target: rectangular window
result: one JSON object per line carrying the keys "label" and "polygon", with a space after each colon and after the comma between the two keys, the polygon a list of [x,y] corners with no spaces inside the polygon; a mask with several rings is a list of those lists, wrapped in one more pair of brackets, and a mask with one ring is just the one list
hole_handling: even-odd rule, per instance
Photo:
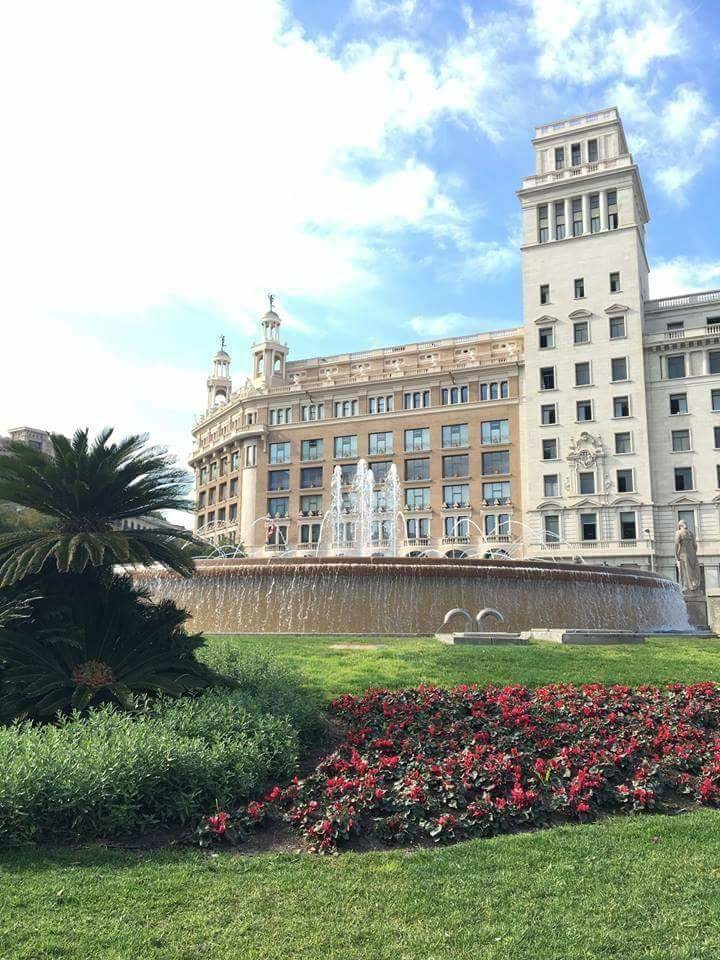
{"label": "rectangular window", "polygon": [[271,470],[268,474],[268,489],[271,491],[285,491],[290,489],[290,479],[289,470]]}
{"label": "rectangular window", "polygon": [[480,401],[495,400],[502,398],[504,399],[509,397],[509,385],[508,381],[499,381],[501,382],[483,383],[480,386]]}
{"label": "rectangular window", "polygon": [[289,463],[291,456],[291,446],[290,442],[284,442],[280,443],[269,443],[269,464],[276,464]]}
{"label": "rectangular window", "polygon": [[544,518],[543,528],[544,532],[544,539],[546,543],[557,543],[560,539],[560,534],[559,515],[546,515]]}
{"label": "rectangular window", "polygon": [[409,540],[423,540],[428,538],[430,533],[430,518],[424,517],[419,518],[410,518],[406,520],[407,536]]}
{"label": "rectangular window", "polygon": [[220,475],[222,476],[227,473],[227,469],[228,457],[222,457],[219,462],[220,466]]}
{"label": "rectangular window", "polygon": [[547,305],[550,301],[550,288],[548,284],[540,284],[540,305]]}
{"label": "rectangular window", "polygon": [[553,425],[557,423],[557,408],[555,404],[546,404],[541,406],[541,425]]}
{"label": "rectangular window", "polygon": [[538,239],[539,243],[544,243],[548,241],[549,237],[548,204],[543,204],[538,206]]}
{"label": "rectangular window", "polygon": [[429,428],[419,428],[417,429],[405,430],[404,434],[405,446],[405,452],[425,452],[430,450],[430,433]]}
{"label": "rectangular window", "polygon": [[369,434],[368,452],[370,456],[377,455],[392,455],[393,451],[393,436],[392,432],[384,432],[380,433],[373,433]]}
{"label": "rectangular window", "polygon": [[503,444],[508,443],[510,439],[509,420],[499,420],[483,421],[481,425],[481,437],[483,445]]}
{"label": "rectangular window", "polygon": [[579,493],[586,495],[595,494],[595,475],[594,471],[588,471],[578,473],[579,481]]}
{"label": "rectangular window", "polygon": [[554,345],[554,335],[553,326],[543,327],[538,329],[539,341],[539,349],[545,349],[552,348]]}
{"label": "rectangular window", "polygon": [[405,392],[403,401],[404,409],[418,409],[430,407],[430,393],[429,389],[424,391]]}
{"label": "rectangular window", "polygon": [[688,414],[687,394],[683,393],[681,394],[671,394],[669,398],[670,412],[670,416]]}
{"label": "rectangular window", "polygon": [[716,412],[720,412],[720,389],[713,389],[711,392],[711,407],[712,411]]}
{"label": "rectangular window", "polygon": [[620,282],[620,272],[611,272],[609,275],[609,288],[611,293],[617,293],[621,291]]}
{"label": "rectangular window", "polygon": [[633,512],[621,512],[619,517],[620,523],[620,531],[621,539],[627,541],[633,541],[637,539],[637,531],[636,514]]}
{"label": "rectangular window", "polygon": [[228,516],[230,524],[236,522],[237,518],[238,507],[237,504],[231,504],[229,508],[229,514]]}
{"label": "rectangular window", "polygon": [[693,489],[693,482],[692,467],[676,467],[674,470],[674,487],[676,491],[684,491]]}
{"label": "rectangular window", "polygon": [[317,467],[311,467],[301,468],[300,473],[300,486],[302,489],[321,488],[323,484],[323,468],[319,466]]}
{"label": "rectangular window", "polygon": [[679,510],[677,516],[679,522],[684,521],[690,530],[694,533],[696,533],[695,513],[694,510]]}
{"label": "rectangular window", "polygon": [[455,386],[448,388],[443,388],[441,392],[442,405],[452,405],[462,403],[467,403],[469,399],[469,390],[468,386]]}
{"label": "rectangular window", "polygon": [[598,160],[598,140],[594,138],[587,141],[587,159],[589,163],[596,163]]}
{"label": "rectangular window", "polygon": [[510,473],[510,455],[508,450],[503,451],[495,451],[482,454],[482,473],[485,475],[506,475]]}
{"label": "rectangular window", "polygon": [[576,143],[571,145],[571,166],[580,166],[582,161],[581,156],[581,143]]}
{"label": "rectangular window", "polygon": [[277,498],[268,499],[267,504],[267,511],[270,517],[274,518],[281,517],[283,518],[289,516],[289,498],[285,497]]}
{"label": "rectangular window", "polygon": [[207,476],[208,474],[207,467],[201,467],[199,471],[199,478],[198,483],[202,486],[207,483]]}
{"label": "rectangular window", "polygon": [[469,535],[469,518],[462,516],[445,516],[443,523],[443,529],[445,538],[457,539],[466,542]]}
{"label": "rectangular window", "polygon": [[322,438],[303,440],[301,443],[301,461],[315,461],[323,459],[324,455],[324,443]]}
{"label": "rectangular window", "polygon": [[672,448],[673,452],[681,452],[690,451],[691,447],[690,442],[690,433],[689,429],[685,429],[681,430],[673,430],[671,435],[672,439]]}
{"label": "rectangular window", "polygon": [[322,511],[322,496],[319,494],[312,494],[310,495],[304,495],[300,497],[300,511],[305,515],[320,515]]}
{"label": "rectangular window", "polygon": [[353,457],[357,456],[357,435],[352,435],[348,436],[334,437],[334,453],[335,459],[340,459]]}
{"label": "rectangular window", "polygon": [[344,418],[352,416],[357,416],[359,412],[359,402],[356,398],[350,400],[336,401],[334,404],[334,416],[337,418]]}
{"label": "rectangular window", "polygon": [[627,454],[632,453],[632,436],[630,432],[615,433],[615,454]]}
{"label": "rectangular window", "polygon": [[544,475],[543,480],[543,491],[545,497],[550,498],[559,496],[559,478],[558,474],[550,474],[548,475]]}
{"label": "rectangular window", "polygon": [[463,508],[467,509],[470,506],[469,501],[469,484],[454,484],[443,486],[443,507],[447,509],[456,508]]}
{"label": "rectangular window", "polygon": [[461,455],[456,455],[444,456],[442,459],[443,478],[465,477],[469,475],[469,458],[466,453]]}
{"label": "rectangular window", "polygon": [[589,322],[586,320],[575,322],[573,326],[573,339],[575,344],[583,344],[589,342]]}
{"label": "rectangular window", "polygon": [[428,510],[430,506],[430,488],[425,487],[423,488],[409,488],[405,490],[406,498],[406,507],[411,510]]}
{"label": "rectangular window", "polygon": [[206,492],[202,491],[199,495],[197,505],[199,509],[204,509],[206,505]]}
{"label": "rectangular window", "polygon": [[368,397],[368,413],[371,415],[393,412],[394,408],[394,396],[391,394],[386,396]]}
{"label": "rectangular window", "polygon": [[483,499],[488,503],[499,505],[507,503],[510,499],[510,481],[492,481],[483,483]]}
{"label": "rectangular window", "polygon": [[357,474],[357,466],[356,462],[351,464],[341,464],[341,484],[344,486],[350,486],[354,481]]}
{"label": "rectangular window", "polygon": [[685,377],[685,354],[678,354],[666,357],[666,370],[668,379],[679,379]]}
{"label": "rectangular window", "polygon": [[216,461],[210,464],[210,472],[209,476],[210,482],[214,481],[217,477],[217,470],[218,466]]}
{"label": "rectangular window", "polygon": [[574,298],[579,299],[584,298],[585,294],[584,282],[584,278],[576,278],[574,281]]}
{"label": "rectangular window", "polygon": [[626,336],[625,317],[623,316],[609,317],[609,323],[610,339],[624,338]]}
{"label": "rectangular window", "polygon": [[555,389],[555,371],[554,367],[540,368],[540,390],[550,390]]}
{"label": "rectangular window", "polygon": [[245,446],[245,467],[255,467],[257,462],[257,444],[252,443]]}
{"label": "rectangular window", "polygon": [[630,410],[629,397],[626,396],[613,397],[613,414],[614,418],[625,418],[630,416]]}
{"label": "rectangular window", "polygon": [[571,203],[572,209],[572,221],[573,237],[581,236],[583,232],[583,223],[582,200],[581,198],[574,198]]}
{"label": "rectangular window", "polygon": [[565,152],[564,147],[556,147],[554,152],[555,166],[555,170],[560,170],[564,167],[565,159]]}
{"label": "rectangular window", "polygon": [[240,455],[239,451],[231,453],[231,471],[237,471],[240,466]]}
{"label": "rectangular window", "polygon": [[719,489],[720,487],[720,465],[719,463],[716,467],[716,485]]}
{"label": "rectangular window", "polygon": [[592,407],[592,401],[588,400],[584,400],[582,401],[577,401],[576,406],[576,420],[579,422],[585,422],[593,420]]}
{"label": "rectangular window", "polygon": [[229,491],[229,496],[232,498],[237,497],[238,493],[238,478],[234,478],[230,480]]}
{"label": "rectangular window", "polygon": [[324,419],[325,408],[323,403],[313,404],[303,405],[301,412],[302,420],[307,422]]}
{"label": "rectangular window", "polygon": [[617,202],[617,190],[612,190],[607,192],[607,203],[608,229],[613,230],[617,229],[619,225],[618,209]]}
{"label": "rectangular window", "polygon": [[292,409],[288,407],[289,408],[276,408],[270,409],[269,414],[270,415],[269,419],[270,425],[282,425],[292,423]]}
{"label": "rectangular window", "polygon": [[590,216],[590,223],[591,233],[595,234],[600,231],[601,227],[600,208],[600,196],[597,194],[591,194],[589,198]]}
{"label": "rectangular window", "polygon": [[510,514],[486,514],[484,520],[484,528],[485,536],[489,538],[499,536],[508,536],[510,533]]}
{"label": "rectangular window", "polygon": [[318,543],[320,535],[321,524],[317,523],[311,524],[300,524],[300,544],[310,544],[314,545]]}
{"label": "rectangular window", "polygon": [[710,351],[708,354],[708,373],[712,374],[716,374],[720,373],[720,351]]}
{"label": "rectangular window", "polygon": [[430,462],[429,458],[422,458],[420,459],[410,459],[405,461],[405,481],[421,481],[430,480]]}
{"label": "rectangular window", "polygon": [[442,426],[442,448],[464,447],[468,445],[468,423],[447,425]]}
{"label": "rectangular window", "polygon": [[542,460],[554,460],[558,459],[558,440],[554,438],[552,439],[546,439],[542,441]]}
{"label": "rectangular window", "polygon": [[593,513],[580,514],[581,539],[584,541],[593,541],[597,540],[597,515]]}
{"label": "rectangular window", "polygon": [[382,483],[387,477],[390,468],[392,464],[392,461],[377,461],[369,464],[369,465],[373,473],[374,483]]}
{"label": "rectangular window", "polygon": [[611,382],[618,382],[628,380],[628,366],[626,357],[611,358]]}
{"label": "rectangular window", "polygon": [[714,444],[715,449],[720,448],[720,427],[716,426],[713,428]]}
{"label": "rectangular window", "polygon": [[630,469],[621,469],[616,471],[617,491],[619,493],[628,493],[634,491],[634,480],[633,471]]}
{"label": "rectangular window", "polygon": [[575,364],[575,386],[585,386],[591,384],[591,369],[590,362],[580,362]]}
{"label": "rectangular window", "polygon": [[554,204],[555,218],[555,239],[560,240],[564,239],[566,234],[565,219],[565,206],[564,201],[559,201]]}

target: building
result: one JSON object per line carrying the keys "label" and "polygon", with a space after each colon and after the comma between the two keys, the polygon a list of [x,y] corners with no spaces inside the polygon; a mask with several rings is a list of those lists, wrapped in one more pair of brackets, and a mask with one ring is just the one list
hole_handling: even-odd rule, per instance
{"label": "building", "polygon": [[49,431],[24,426],[8,430],[10,435],[6,438],[0,437],[0,450],[10,441],[21,442],[46,454],[52,454],[52,448]]}
{"label": "building", "polygon": [[538,127],[534,139],[535,173],[524,179],[518,194],[522,213],[523,325],[516,329],[292,362],[280,337],[281,319],[272,307],[262,319],[260,340],[252,348],[252,378],[233,392],[229,356],[223,347],[216,356],[208,386],[208,407],[193,429],[197,500],[196,528],[209,538],[242,541],[250,552],[312,551],[328,502],[331,473],[338,464],[349,485],[359,457],[368,460],[378,478],[395,462],[404,490],[405,550],[477,555],[509,542],[524,555],[638,566],[675,576],[674,532],[681,518],[695,530],[707,587],[717,586],[720,572],[720,291],[650,301],[644,231],[649,217],[639,169],[629,152],[618,111],[614,108]]}

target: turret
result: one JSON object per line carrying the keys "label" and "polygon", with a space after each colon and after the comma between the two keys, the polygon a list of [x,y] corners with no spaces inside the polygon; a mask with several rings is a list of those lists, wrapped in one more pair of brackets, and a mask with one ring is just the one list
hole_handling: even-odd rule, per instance
{"label": "turret", "polygon": [[221,337],[220,348],[213,358],[213,367],[212,372],[207,381],[208,395],[208,408],[227,402],[232,390],[232,384],[230,374],[230,356],[225,350],[225,338]]}
{"label": "turret", "polygon": [[261,340],[252,346],[253,360],[253,384],[260,388],[266,387],[284,382],[286,375],[286,362],[288,351],[288,345],[280,343],[280,331],[281,319],[274,309],[274,298],[272,294],[268,295],[269,309],[260,320]]}

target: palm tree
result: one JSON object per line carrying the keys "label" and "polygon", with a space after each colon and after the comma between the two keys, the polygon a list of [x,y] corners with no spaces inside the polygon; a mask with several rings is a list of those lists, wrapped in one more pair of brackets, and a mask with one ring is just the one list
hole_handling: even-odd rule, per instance
{"label": "palm tree", "polygon": [[195,567],[186,546],[194,540],[190,531],[153,529],[117,529],[119,522],[162,510],[192,510],[192,503],[186,496],[189,486],[187,475],[162,448],[147,446],[147,436],[135,435],[111,443],[112,429],[105,429],[90,443],[87,430],[78,430],[71,439],[58,434],[51,435],[53,454],[49,456],[22,443],[14,442],[0,454],[0,500],[31,508],[52,520],[49,529],[25,529],[0,535],[0,588],[54,567],[60,572],[83,572],[88,566],[110,568],[115,565],[149,565],[157,563],[188,577]]}

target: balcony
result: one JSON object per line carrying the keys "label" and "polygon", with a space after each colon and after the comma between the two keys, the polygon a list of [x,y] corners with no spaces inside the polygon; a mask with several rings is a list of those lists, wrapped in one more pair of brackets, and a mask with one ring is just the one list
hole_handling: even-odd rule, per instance
{"label": "balcony", "polygon": [[405,540],[405,547],[410,548],[419,548],[428,547],[430,541],[429,537],[420,537],[418,538],[409,538]]}
{"label": "balcony", "polygon": [[456,536],[454,537],[442,537],[442,546],[465,545],[470,545],[470,536]]}
{"label": "balcony", "polygon": [[284,543],[280,543],[276,544],[265,544],[264,549],[265,553],[271,554],[282,553],[287,552],[289,548],[288,544]]}
{"label": "balcony", "polygon": [[717,302],[720,306],[720,290],[713,290],[698,293],[682,295],[658,300],[647,300],[645,307],[647,313],[662,312],[690,306],[694,306],[708,303]]}
{"label": "balcony", "polygon": [[633,167],[633,161],[630,153],[618,157],[584,163],[576,166],[565,167],[559,170],[553,170],[523,178],[522,183],[523,190],[543,185],[572,180],[577,177],[622,168]]}
{"label": "balcony", "polygon": [[670,342],[680,344],[720,337],[720,323],[688,328],[662,331],[657,333],[644,335],[643,340],[645,346],[656,346]]}
{"label": "balcony", "polygon": [[650,543],[646,540],[617,540],[599,540],[593,541],[581,540],[544,542],[539,544],[527,544],[528,553],[582,555],[586,554],[599,555],[648,555],[652,552]]}

